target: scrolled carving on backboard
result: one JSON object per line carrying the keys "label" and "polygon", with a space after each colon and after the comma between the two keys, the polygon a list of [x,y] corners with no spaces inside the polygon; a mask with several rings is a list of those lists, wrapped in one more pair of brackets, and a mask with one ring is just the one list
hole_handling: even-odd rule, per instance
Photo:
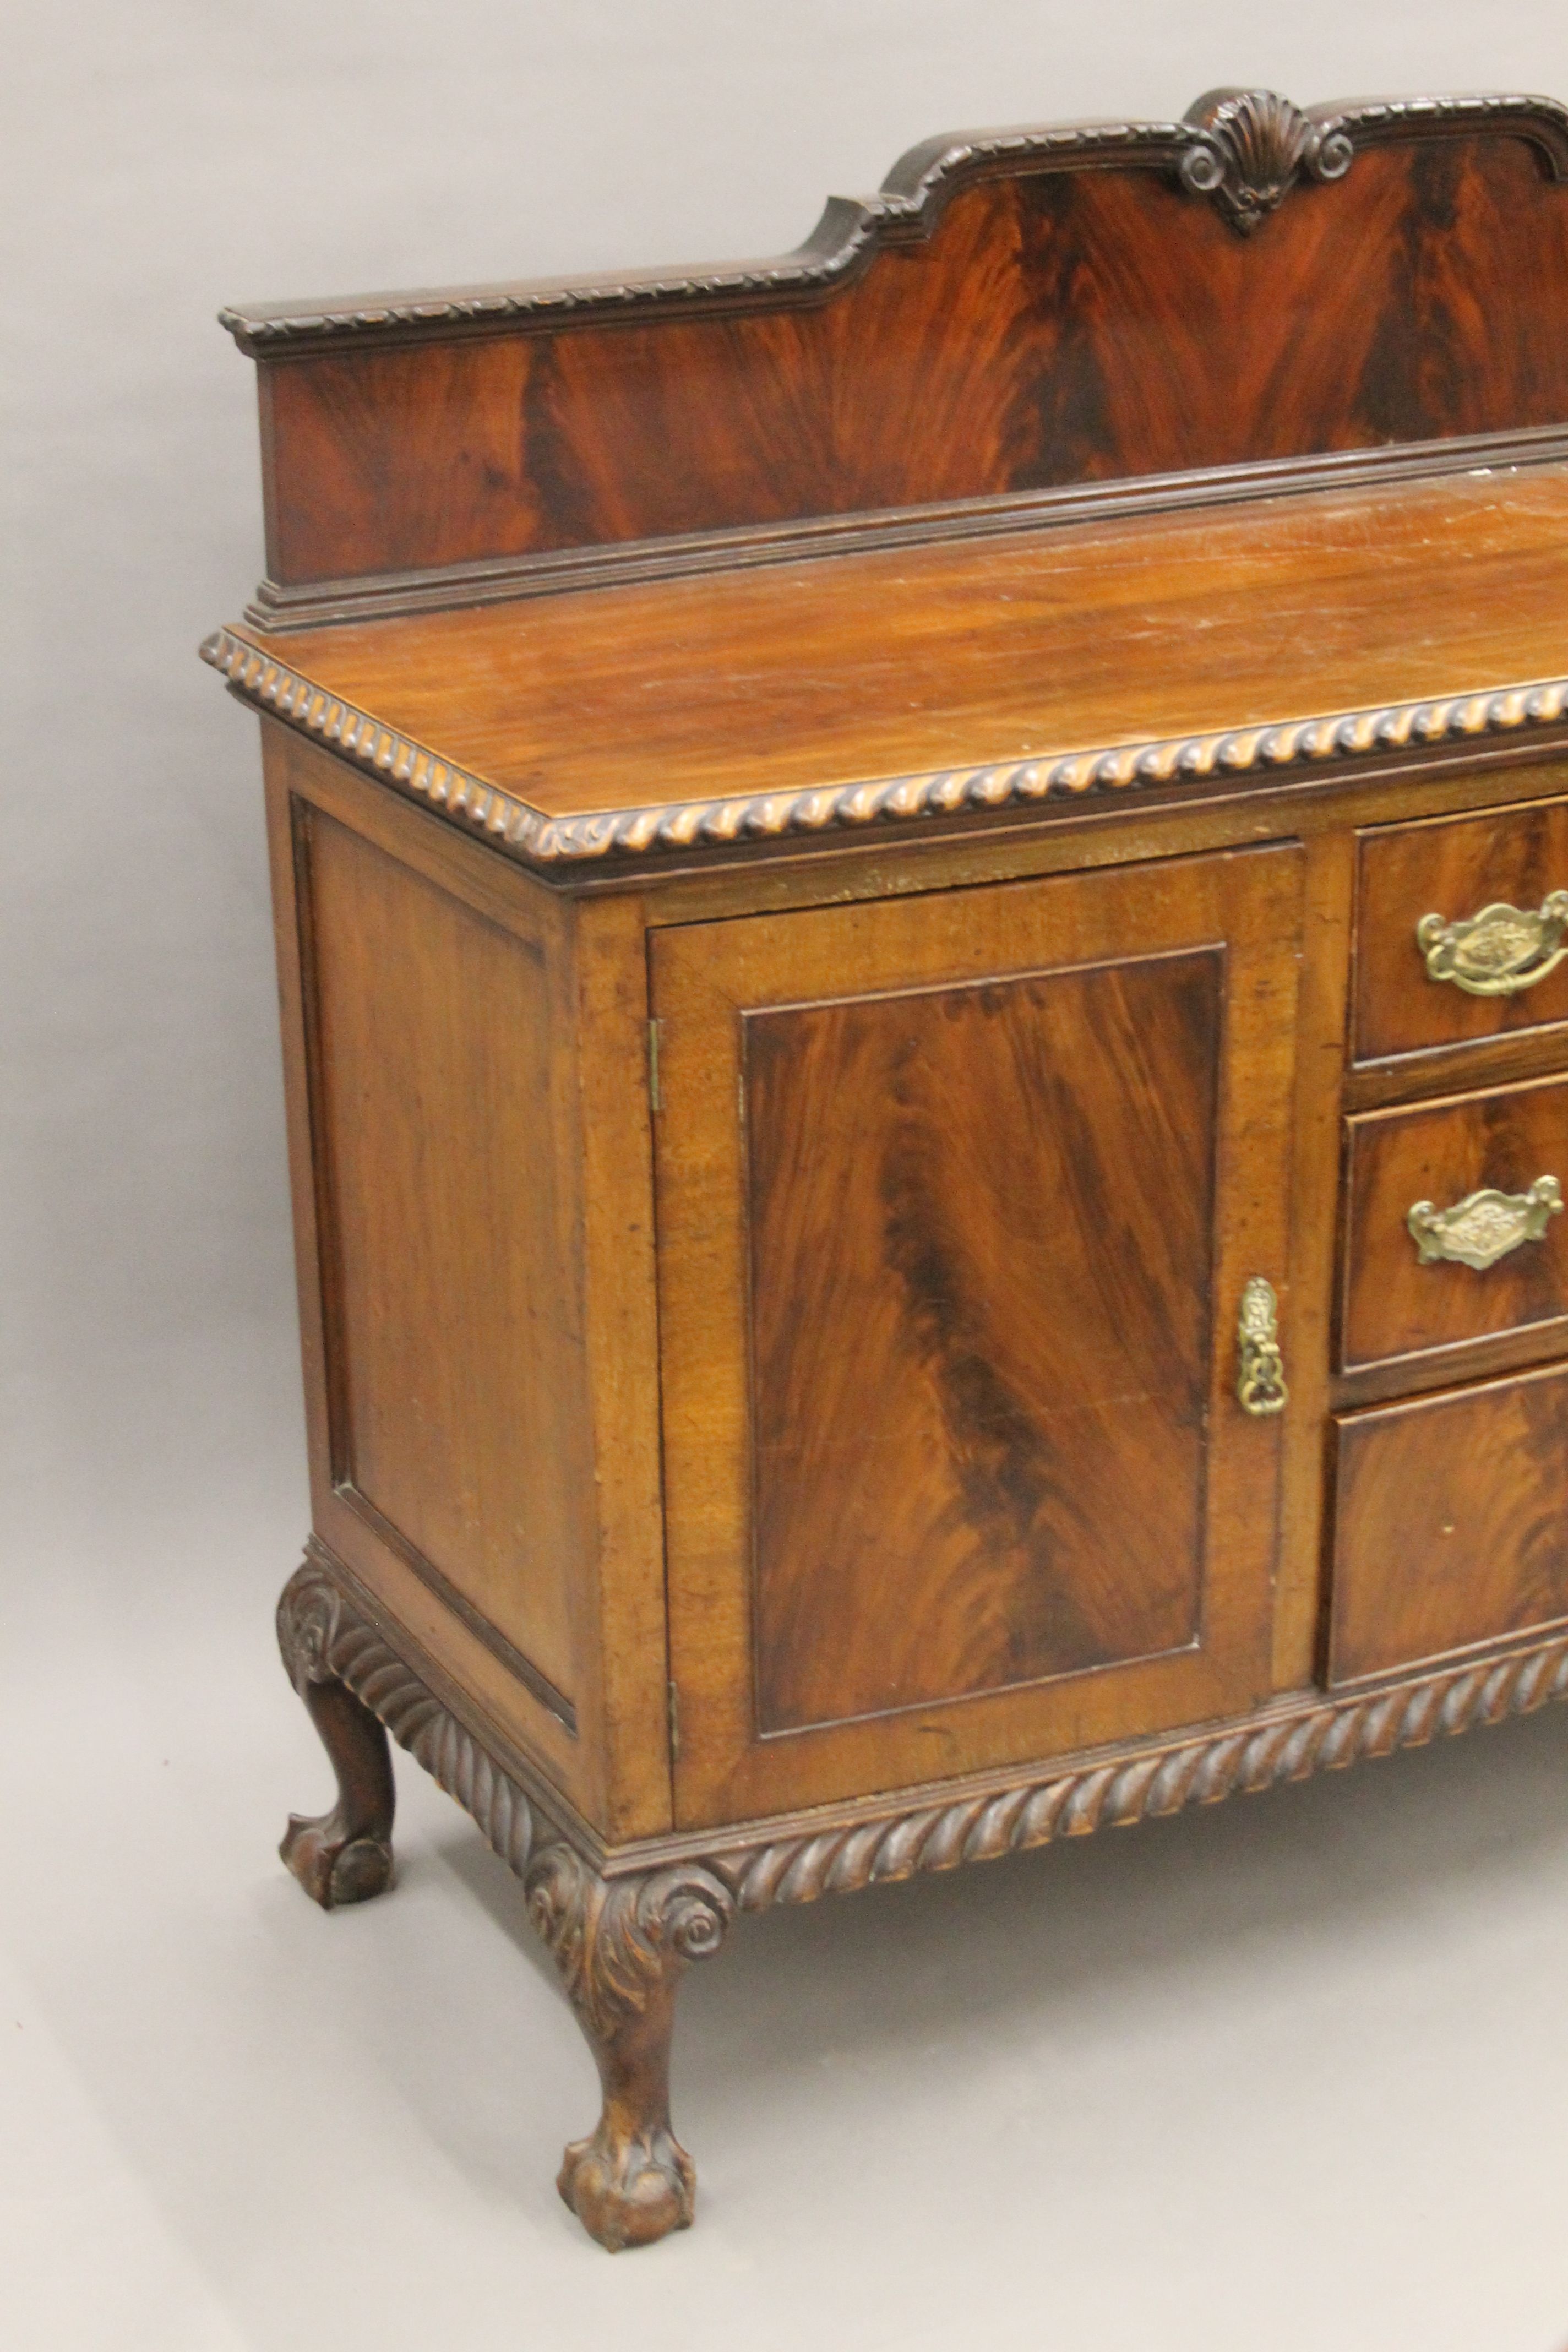
{"label": "scrolled carving on backboard", "polygon": [[1342,178],[1349,169],[1355,151],[1343,123],[1315,119],[1271,91],[1222,89],[1205,94],[1184,118],[1200,134],[1182,158],[1178,176],[1189,193],[1209,196],[1237,232],[1248,236],[1277,210],[1288,193],[1304,177],[1325,183]]}
{"label": "scrolled carving on backboard", "polygon": [[1324,182],[1342,176],[1355,153],[1371,145],[1479,132],[1519,137],[1533,144],[1552,179],[1568,179],[1568,105],[1543,96],[1505,91],[1343,101],[1303,110],[1272,92],[1224,88],[1195,100],[1179,122],[1118,121],[947,134],[923,142],[899,159],[873,197],[831,199],[813,235],[791,253],[712,269],[643,270],[584,279],[516,283],[349,298],[331,303],[226,306],[217,318],[246,349],[261,357],[300,344],[416,338],[533,325],[548,330],[563,319],[809,302],[860,274],[881,247],[925,239],[955,192],[980,178],[1120,167],[1174,170],[1191,192],[1212,196],[1243,234],[1257,226],[1302,174]]}

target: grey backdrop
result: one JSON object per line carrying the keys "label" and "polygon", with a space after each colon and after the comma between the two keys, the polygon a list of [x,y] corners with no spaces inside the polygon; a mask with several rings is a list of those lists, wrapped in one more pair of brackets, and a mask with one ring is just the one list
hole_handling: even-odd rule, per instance
{"label": "grey backdrop", "polygon": [[868,190],[902,147],[939,128],[1078,116],[1170,115],[1216,81],[1266,82],[1294,97],[1508,86],[1568,94],[1568,16],[1559,0],[1410,5],[951,0],[615,0],[57,4],[10,13],[4,80],[5,810],[0,1015],[5,1040],[0,2053],[0,2272],[9,2343],[50,2348],[566,2345],[591,2328],[645,2345],[1158,2347],[1546,2352],[1567,2338],[1568,1723],[1553,1719],[1213,1816],[765,1923],[690,1984],[678,2086],[706,2199],[698,2235],[615,2264],[579,2239],[548,2189],[559,2140],[591,2117],[590,2073],[566,2013],[530,1955],[515,1890],[449,1807],[405,1772],[404,1882],[395,1902],[323,1921],[270,1860],[284,1807],[320,1797],[323,1767],[271,1657],[268,1614],[306,1517],[256,730],[195,659],[198,637],[240,607],[261,566],[252,373],[212,320],[220,300],[765,253],[804,236],[827,191]]}

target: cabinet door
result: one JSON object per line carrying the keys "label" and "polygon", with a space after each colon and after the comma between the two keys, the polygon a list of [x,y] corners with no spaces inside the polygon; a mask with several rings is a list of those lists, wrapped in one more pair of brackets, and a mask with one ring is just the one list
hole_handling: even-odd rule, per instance
{"label": "cabinet door", "polygon": [[1267,1689],[1280,1423],[1244,1412],[1237,1398],[1239,1302],[1253,1276],[1276,1287],[1288,1360],[1289,1145],[1302,856],[1289,845],[947,893],[678,928],[653,940],[661,1106],[656,1123],[671,1664],[678,1708],[677,1820],[691,1827],[947,1777],[1230,1712]]}

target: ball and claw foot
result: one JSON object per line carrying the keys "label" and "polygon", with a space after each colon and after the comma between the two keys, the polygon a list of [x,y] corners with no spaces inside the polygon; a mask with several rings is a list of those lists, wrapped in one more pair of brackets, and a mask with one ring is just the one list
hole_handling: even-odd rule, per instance
{"label": "ball and claw foot", "polygon": [[338,1803],[329,1814],[314,1818],[291,1816],[279,1853],[310,1898],[326,1909],[369,1899],[383,1893],[392,1881],[395,1792],[387,1736],[381,1723],[331,1668],[332,1648],[339,1631],[340,1601],[331,1584],[308,1563],[285,1588],[277,1616],[279,1644],[289,1676],[312,1717],[332,1766],[339,1788]]}
{"label": "ball and claw foot", "polygon": [[551,1952],[598,2067],[603,2091],[603,2114],[593,2136],[568,2146],[558,2181],[559,2193],[595,2240],[611,2252],[649,2243],[693,2221],[695,2168],[673,2135],[669,2115],[669,2061],[677,1983],[687,1964],[718,1950],[734,1911],[733,1897],[717,1875],[700,1864],[605,1880],[564,1843],[548,1845],[533,1858],[524,1879],[530,1918]]}
{"label": "ball and claw foot", "polygon": [[593,2238],[612,2252],[656,2242],[674,2231],[689,2227],[694,2218],[696,2179],[693,2162],[668,2127],[656,2127],[628,2138],[613,2138],[603,2122],[592,2137],[568,2145],[557,2182],[559,2193]]}
{"label": "ball and claw foot", "polygon": [[347,1834],[341,1808],[325,1816],[311,1819],[292,1815],[279,1850],[281,1859],[310,1897],[325,1909],[374,1898],[386,1890],[393,1878],[392,1847],[384,1840]]}
{"label": "ball and claw foot", "polygon": [[[605,1879],[565,1842],[552,1842],[534,1853],[523,1875],[530,1918],[550,1950],[597,2064],[604,2095],[600,2122],[592,2136],[567,2147],[557,2184],[562,2197],[594,2238],[611,2252],[649,2243],[693,2221],[696,2171],[669,2126],[669,2059],[677,1982],[687,1965],[719,1949],[735,1909],[732,1893],[716,1873],[698,1863]],[[284,1663],[321,1737],[338,1781],[338,1804],[320,1818],[291,1817],[280,1851],[285,1864],[322,1908],[375,1897],[392,1882],[394,1790],[387,1733],[338,1670],[353,1664],[342,1601],[334,1585],[309,1558],[281,1596],[277,1623]]]}

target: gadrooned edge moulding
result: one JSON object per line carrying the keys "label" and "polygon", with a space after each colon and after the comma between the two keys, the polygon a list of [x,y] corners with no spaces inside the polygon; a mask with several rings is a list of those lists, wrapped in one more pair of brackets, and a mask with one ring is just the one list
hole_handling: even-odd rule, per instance
{"label": "gadrooned edge moulding", "polygon": [[[827,1806],[819,1822],[651,1841],[649,1853],[614,1858],[610,1869],[661,1871],[684,1861],[711,1872],[742,1912],[815,1899],[1023,1850],[1263,1790],[1531,1712],[1568,1695],[1568,1633],[1560,1626],[1500,1657],[1435,1666],[1368,1691],[1306,1695],[1250,1722],[1146,1743],[1131,1753],[1031,1769],[1008,1785],[893,1800],[872,1816],[835,1821]],[[344,1683],[473,1818],[500,1857],[521,1877],[540,1841],[574,1843],[570,1825],[557,1824],[429,1691],[329,1571],[325,1551],[314,1543],[279,1602],[279,1636],[291,1675],[322,1669]]]}
{"label": "gadrooned edge moulding", "polygon": [[1123,790],[1296,769],[1403,749],[1553,727],[1568,714],[1568,677],[1207,733],[1149,740],[1031,759],[779,793],[550,817],[331,694],[227,629],[218,629],[199,648],[241,698],[380,776],[447,818],[528,864],[552,869],[573,862],[714,847],[884,824],[911,823]]}

